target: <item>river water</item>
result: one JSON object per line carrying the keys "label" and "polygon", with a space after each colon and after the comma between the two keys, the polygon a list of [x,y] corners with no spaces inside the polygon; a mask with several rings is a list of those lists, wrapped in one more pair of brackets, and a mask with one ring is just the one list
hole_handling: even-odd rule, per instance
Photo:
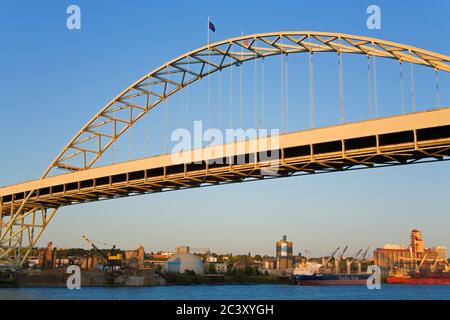
{"label": "river water", "polygon": [[327,299],[350,300],[357,300],[361,299],[368,300],[390,299],[400,300],[417,299],[450,300],[450,286],[441,285],[422,285],[418,286],[410,285],[389,285],[385,284],[378,290],[370,290],[365,286],[319,286],[271,285],[209,285],[187,286],[164,286],[129,288],[85,288],[71,290],[64,288],[0,288],[0,300],[11,299],[55,299],[62,300],[71,299],[142,300],[207,300],[211,299],[224,300],[242,299],[247,300],[263,300],[267,299],[282,300],[322,300]]}

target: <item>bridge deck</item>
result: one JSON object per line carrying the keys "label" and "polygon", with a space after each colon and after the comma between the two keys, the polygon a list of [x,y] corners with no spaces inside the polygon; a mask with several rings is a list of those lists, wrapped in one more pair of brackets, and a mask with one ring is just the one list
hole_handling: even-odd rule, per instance
{"label": "bridge deck", "polygon": [[[27,210],[51,208],[134,195],[197,187],[206,185],[239,182],[250,179],[263,179],[300,174],[307,174],[388,165],[405,164],[423,161],[444,160],[450,156],[450,108],[434,110],[340,125],[290,133],[278,136],[211,147],[180,153],[177,158],[172,155],[163,155],[75,172],[0,188],[0,216],[7,216],[16,211],[29,192],[33,193],[23,209]],[[265,158],[265,151],[271,151],[271,159]],[[243,162],[238,162],[238,156],[242,156]],[[278,158],[273,160],[274,154]]]}

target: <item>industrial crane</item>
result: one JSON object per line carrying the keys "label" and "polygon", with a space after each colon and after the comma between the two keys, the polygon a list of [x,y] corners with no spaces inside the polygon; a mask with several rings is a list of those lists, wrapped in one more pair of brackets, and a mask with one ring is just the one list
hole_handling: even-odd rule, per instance
{"label": "industrial crane", "polygon": [[358,251],[357,252],[352,258],[352,260],[358,259],[358,257],[362,251],[363,249],[362,248]]}
{"label": "industrial crane", "polygon": [[348,248],[348,244],[343,250],[340,255],[339,258],[340,259],[342,259],[345,253]]}
{"label": "industrial crane", "polygon": [[[361,262],[358,258],[361,253],[363,249],[361,248],[351,257],[348,258],[346,262],[347,264],[347,273],[351,273],[352,269],[352,264],[355,263],[357,264],[358,268],[358,273],[361,273]],[[367,249],[364,253],[365,254],[367,253]]]}
{"label": "industrial crane", "polygon": [[361,258],[358,259],[359,255],[362,251],[362,249],[359,251],[358,252],[352,260],[351,264],[347,266],[347,269],[350,269],[353,262],[356,264],[357,268],[357,272],[359,275],[362,271],[362,260],[363,262],[367,254],[370,247],[366,247],[368,248],[362,253]]}
{"label": "industrial crane", "polygon": [[346,261],[347,269],[347,273],[349,274],[351,273],[351,269],[352,265],[355,261],[358,261],[358,257],[362,251],[363,250],[362,248],[360,249],[351,257],[348,257]]}
{"label": "industrial crane", "polygon": [[323,263],[322,263],[324,267],[326,267],[330,261],[338,251],[340,248],[341,247],[337,247],[333,252],[329,254],[327,260],[323,261]]}
{"label": "industrial crane", "polygon": [[407,257],[400,257],[399,259],[403,264],[405,261],[409,262],[410,271],[420,272],[426,263],[428,263],[426,268],[435,273],[439,263],[441,262],[443,267],[444,272],[448,272],[450,265],[446,259],[441,257],[437,252],[435,257],[428,257],[431,255],[429,252],[425,252],[424,256],[422,258],[412,257],[413,258]]}
{"label": "industrial crane", "polygon": [[340,255],[338,255],[340,256],[335,258],[335,263],[336,273],[340,273],[340,268],[339,264],[343,257],[348,247],[348,244],[342,251]]}
{"label": "industrial crane", "polygon": [[88,238],[87,236],[83,235],[83,239],[87,241],[97,253],[99,253],[106,261],[106,266],[105,264],[104,269],[105,271],[105,266],[110,272],[117,271],[121,271],[122,267],[122,254],[118,252],[115,245],[111,248],[108,254],[106,254],[95,245],[94,241]]}
{"label": "industrial crane", "polygon": [[425,252],[425,253],[418,266],[417,265],[417,270],[421,270],[426,260],[427,260],[428,252]]}
{"label": "industrial crane", "polygon": [[438,253],[436,256],[436,258],[431,266],[431,271],[434,272],[436,271],[436,268],[438,264],[438,262],[443,262],[444,264],[444,270],[446,273],[449,269],[449,263],[446,259],[442,258]]}
{"label": "industrial crane", "polygon": [[364,251],[364,253],[361,258],[360,260],[363,261],[365,258],[367,254],[370,247],[366,247],[368,248]]}

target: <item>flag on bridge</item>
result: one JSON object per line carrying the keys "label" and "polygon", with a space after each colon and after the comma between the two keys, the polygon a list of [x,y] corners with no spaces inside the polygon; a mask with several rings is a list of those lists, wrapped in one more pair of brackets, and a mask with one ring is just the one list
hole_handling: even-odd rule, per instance
{"label": "flag on bridge", "polygon": [[211,31],[214,32],[216,31],[215,25],[209,20],[208,21],[208,26]]}
{"label": "flag on bridge", "polygon": [[207,37],[207,44],[210,44],[210,31],[215,32],[216,30],[215,26],[211,21],[209,16],[208,15],[208,20]]}

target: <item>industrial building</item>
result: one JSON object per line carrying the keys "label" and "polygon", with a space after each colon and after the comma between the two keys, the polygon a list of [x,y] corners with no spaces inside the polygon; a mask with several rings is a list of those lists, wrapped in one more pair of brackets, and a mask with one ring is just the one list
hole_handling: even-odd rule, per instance
{"label": "industrial building", "polygon": [[287,236],[283,234],[283,239],[276,242],[276,247],[277,271],[281,274],[285,274],[292,273],[294,268],[293,246],[293,242],[287,240]]}
{"label": "industrial building", "polygon": [[224,274],[227,273],[228,269],[228,267],[227,263],[221,262],[215,262],[211,264],[215,265],[214,266],[216,273],[220,274]]}
{"label": "industrial building", "polygon": [[129,261],[136,260],[137,263],[139,268],[144,268],[145,256],[145,251],[143,246],[141,245],[140,244],[136,250],[127,250],[125,253],[126,260]]}
{"label": "industrial building", "polygon": [[392,244],[387,244],[380,248],[377,248],[374,252],[374,263],[380,267],[384,275],[387,275],[392,270],[400,268],[411,270],[419,270],[433,271],[431,272],[442,270],[445,268],[445,262],[447,259],[447,249],[443,246],[438,246],[430,248],[425,248],[425,247],[421,231],[413,229],[410,236],[410,245],[406,247],[402,245]]}

